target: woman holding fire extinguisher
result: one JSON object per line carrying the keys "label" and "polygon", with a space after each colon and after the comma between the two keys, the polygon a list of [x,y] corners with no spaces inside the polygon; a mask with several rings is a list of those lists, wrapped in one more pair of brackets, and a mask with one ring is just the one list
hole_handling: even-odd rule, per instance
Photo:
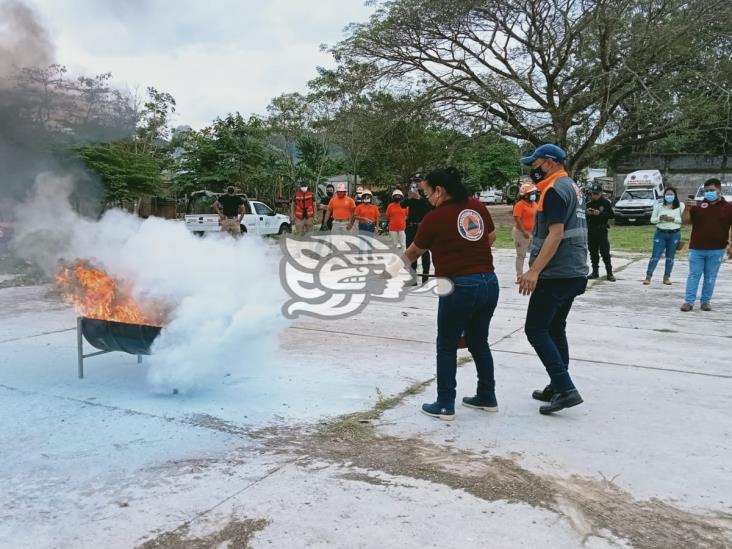
{"label": "woman holding fire extinguisher", "polygon": [[476,199],[471,197],[461,181],[461,176],[455,168],[434,171],[427,175],[424,186],[425,196],[434,209],[424,217],[412,243],[405,252],[403,259],[388,266],[386,270],[389,276],[396,276],[400,269],[407,268],[428,250],[432,253],[436,276],[451,279],[453,292],[439,297],[437,323],[437,401],[422,406],[422,411],[429,416],[448,421],[453,420],[455,414],[457,350],[462,333],[476,366],[478,380],[476,395],[462,399],[463,405],[488,411],[497,411],[493,360],[488,341],[489,326],[498,300],[499,288],[494,269],[491,247],[495,239],[495,227],[488,209]]}

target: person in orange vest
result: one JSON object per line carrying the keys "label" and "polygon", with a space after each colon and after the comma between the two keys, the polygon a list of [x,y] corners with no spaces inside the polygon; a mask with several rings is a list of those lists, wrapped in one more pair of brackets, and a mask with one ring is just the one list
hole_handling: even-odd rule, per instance
{"label": "person in orange vest", "polygon": [[373,196],[370,190],[364,189],[362,192],[361,197],[362,203],[355,208],[355,216],[358,221],[358,230],[374,234],[375,232],[380,215],[380,210],[373,202]]}
{"label": "person in orange vest", "polygon": [[314,195],[308,188],[308,184],[302,181],[298,190],[295,194],[291,212],[291,216],[295,221],[295,236],[303,236],[313,229],[314,218],[315,214],[315,199]]}
{"label": "person in orange vest", "polygon": [[520,188],[518,200],[513,208],[514,226],[512,230],[512,235],[516,250],[516,282],[518,285],[518,279],[524,272],[524,262],[531,243],[535,215],[538,208],[538,197],[539,193],[537,187],[531,183],[523,183]]}
{"label": "person in orange vest", "polygon": [[406,220],[409,212],[409,208],[402,208],[401,202],[404,198],[402,191],[396,188],[392,194],[392,201],[386,209],[386,216],[388,220],[388,227],[393,246],[399,249],[406,249]]}
{"label": "person in orange vest", "polygon": [[333,217],[332,232],[334,233],[345,234],[351,231],[354,224],[355,211],[356,205],[354,201],[351,197],[346,196],[346,185],[343,183],[338,183],[336,189],[336,196],[329,201],[327,214],[329,218]]}

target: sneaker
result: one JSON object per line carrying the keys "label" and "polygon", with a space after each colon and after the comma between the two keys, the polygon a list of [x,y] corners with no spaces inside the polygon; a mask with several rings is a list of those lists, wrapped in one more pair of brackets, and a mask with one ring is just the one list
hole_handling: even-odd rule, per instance
{"label": "sneaker", "polygon": [[712,308],[710,303],[702,303],[701,306],[701,310],[704,311],[712,311]]}
{"label": "sneaker", "polygon": [[672,285],[672,283],[670,279],[670,277],[664,277],[663,280],[663,284],[668,285]]}
{"label": "sneaker", "polygon": [[548,405],[542,406],[539,408],[539,412],[544,415],[548,415],[566,408],[572,407],[577,405],[583,403],[583,400],[579,393],[575,388],[564,392],[555,393]]}
{"label": "sneaker", "polygon": [[615,282],[616,280],[615,276],[611,273],[608,273],[606,277],[606,280],[611,282]]}
{"label": "sneaker", "polygon": [[681,307],[680,310],[683,312],[688,312],[693,310],[693,305],[688,303],[684,303]]}
{"label": "sneaker", "polygon": [[588,279],[595,279],[599,278],[599,272],[595,270],[593,270],[592,273],[587,276]]}
{"label": "sneaker", "polygon": [[428,403],[423,404],[421,409],[423,413],[429,416],[446,421],[450,421],[454,420],[455,415],[454,410],[454,406],[449,408],[442,405],[438,402],[433,402],[435,403],[427,404]]}
{"label": "sneaker", "polygon": [[643,284],[646,285],[650,285],[651,283],[651,277],[648,276],[644,279]]}
{"label": "sneaker", "polygon": [[547,385],[543,390],[537,390],[533,391],[532,396],[536,400],[546,402],[550,402],[555,392],[551,385]]}
{"label": "sneaker", "polygon": [[497,401],[494,393],[486,397],[475,396],[471,397],[463,397],[462,402],[463,406],[479,409],[491,412],[497,412],[498,408]]}

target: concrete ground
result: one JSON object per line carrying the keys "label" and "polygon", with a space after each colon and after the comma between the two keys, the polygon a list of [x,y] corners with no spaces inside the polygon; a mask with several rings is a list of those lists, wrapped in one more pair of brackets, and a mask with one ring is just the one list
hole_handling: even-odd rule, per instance
{"label": "concrete ground", "polygon": [[[515,291],[511,251],[496,253],[502,295],[491,329],[500,412],[494,414],[458,407],[455,422],[441,422],[419,414],[420,403],[434,399],[435,296],[411,295],[401,304],[372,304],[359,316],[339,321],[297,320],[282,334],[279,360],[270,368],[253,368],[250,375],[222,380],[218,389],[196,395],[154,395],[134,357],[115,353],[89,359],[85,380],[77,380],[74,314],[45,286],[13,286],[8,276],[0,287],[0,425],[0,547],[15,548],[371,547],[684,548],[732,546],[732,367],[732,265],[722,265],[712,312],[679,313],[687,264],[677,261],[673,286],[641,286],[646,258],[628,255],[616,257],[618,282],[596,281],[576,303],[569,322],[573,377],[586,403],[550,417],[541,416],[530,392],[545,385],[546,376],[521,331],[527,300]],[[463,355],[458,380],[458,397],[472,394],[476,377],[468,355]]]}

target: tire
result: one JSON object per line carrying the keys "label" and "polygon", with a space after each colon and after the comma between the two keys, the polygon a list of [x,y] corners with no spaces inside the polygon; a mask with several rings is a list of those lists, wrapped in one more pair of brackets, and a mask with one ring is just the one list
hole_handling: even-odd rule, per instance
{"label": "tire", "polygon": [[284,223],[280,226],[278,234],[281,235],[287,233],[291,233],[292,231],[291,227],[288,223]]}
{"label": "tire", "polygon": [[240,225],[240,230],[241,234],[245,234],[247,233],[247,229],[245,225]]}
{"label": "tire", "polygon": [[194,231],[193,234],[198,237],[203,237],[205,233],[202,231]]}

